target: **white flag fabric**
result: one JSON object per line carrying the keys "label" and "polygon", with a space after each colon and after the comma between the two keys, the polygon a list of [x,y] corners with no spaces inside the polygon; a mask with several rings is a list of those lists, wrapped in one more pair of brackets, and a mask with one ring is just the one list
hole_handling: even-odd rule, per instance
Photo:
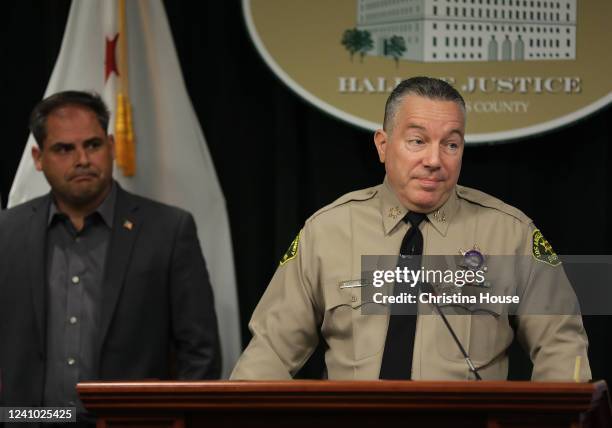
{"label": "white flag fabric", "polygon": [[[124,188],[144,196],[189,210],[195,217],[215,296],[215,303],[219,323],[223,362],[223,377],[228,377],[241,351],[239,318],[231,240],[225,202],[204,137],[185,87],[166,15],[161,0],[131,0],[126,2],[129,87],[136,147],[136,176],[124,178],[117,167],[114,175]],[[59,55],[44,97],[67,89],[95,91],[103,96],[112,113],[110,124],[114,123],[116,99],[115,95],[116,73],[105,73],[105,53],[118,31],[116,1],[95,0],[89,1],[73,1]],[[48,192],[49,187],[42,173],[36,172],[30,153],[35,139],[30,135],[15,177],[9,197],[9,206],[13,206]]]}

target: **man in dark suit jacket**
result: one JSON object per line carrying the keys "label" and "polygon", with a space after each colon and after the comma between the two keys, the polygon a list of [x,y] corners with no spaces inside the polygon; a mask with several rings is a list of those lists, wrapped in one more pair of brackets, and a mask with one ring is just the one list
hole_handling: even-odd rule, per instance
{"label": "man in dark suit jacket", "polygon": [[112,179],[114,140],[107,132],[109,113],[98,95],[68,90],[45,99],[34,109],[30,126],[39,146],[32,149],[36,167],[43,172],[51,186],[51,193],[0,213],[0,403],[5,406],[80,406],[74,386],[78,381],[100,379],[215,379],[220,375],[219,341],[211,287],[192,216],[185,211],[127,193]]}

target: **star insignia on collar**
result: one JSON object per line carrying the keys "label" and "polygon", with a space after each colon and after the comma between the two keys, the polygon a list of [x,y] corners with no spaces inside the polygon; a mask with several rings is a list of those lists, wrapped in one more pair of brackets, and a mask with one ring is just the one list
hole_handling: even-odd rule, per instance
{"label": "star insignia on collar", "polygon": [[438,210],[433,213],[433,217],[436,221],[441,222],[446,222],[446,218],[445,213],[446,212]]}
{"label": "star insignia on collar", "polygon": [[396,206],[389,209],[388,217],[395,219],[401,214],[401,210]]}

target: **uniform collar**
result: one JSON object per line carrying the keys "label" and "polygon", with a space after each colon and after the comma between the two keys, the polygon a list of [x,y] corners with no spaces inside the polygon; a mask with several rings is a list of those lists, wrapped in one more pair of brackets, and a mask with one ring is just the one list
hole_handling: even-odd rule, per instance
{"label": "uniform collar", "polygon": [[399,201],[397,197],[391,188],[386,175],[380,191],[381,197],[381,214],[382,216],[385,235],[388,235],[402,220],[405,215],[408,211]]}
{"label": "uniform collar", "polygon": [[452,190],[448,199],[440,208],[427,214],[430,223],[442,236],[446,236],[449,225],[452,219],[455,215],[458,207],[457,188],[456,187]]}
{"label": "uniform collar", "polygon": [[[381,212],[385,236],[393,231],[402,220],[408,211],[400,202],[390,185],[386,176],[380,190],[381,200]],[[449,199],[439,209],[427,214],[429,222],[441,235],[445,236],[447,232],[449,224],[457,210],[458,202],[455,188],[451,193]]]}

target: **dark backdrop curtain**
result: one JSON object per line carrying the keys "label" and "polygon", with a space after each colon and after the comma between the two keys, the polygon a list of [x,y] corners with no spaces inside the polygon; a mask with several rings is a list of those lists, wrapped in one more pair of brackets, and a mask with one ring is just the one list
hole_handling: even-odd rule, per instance
{"label": "dark backdrop curtain", "polygon": [[[385,172],[377,160],[371,133],[340,122],[306,103],[282,84],[260,58],[250,40],[243,22],[240,1],[199,2],[166,0],[165,4],[187,86],[208,143],[227,202],[233,238],[244,342],[248,342],[247,322],[285,250],[309,215],[346,192],[380,183]],[[607,108],[586,119],[545,135],[507,144],[483,145],[466,149],[460,183],[483,190],[521,209],[536,222],[559,254],[612,254],[611,204],[612,126],[612,108]],[[31,108],[42,96],[58,53],[70,4],[70,0],[7,0],[2,3],[0,87],[5,105],[3,127],[5,133],[0,160],[0,191],[4,206],[27,136],[27,120]],[[612,360],[612,318],[584,317],[590,340],[590,359],[595,378],[612,381],[612,368],[606,362]],[[511,378],[529,378],[529,360],[514,346],[512,353]],[[304,372],[304,376],[316,376],[320,368],[320,353]],[[611,278],[601,278],[607,285]]]}

